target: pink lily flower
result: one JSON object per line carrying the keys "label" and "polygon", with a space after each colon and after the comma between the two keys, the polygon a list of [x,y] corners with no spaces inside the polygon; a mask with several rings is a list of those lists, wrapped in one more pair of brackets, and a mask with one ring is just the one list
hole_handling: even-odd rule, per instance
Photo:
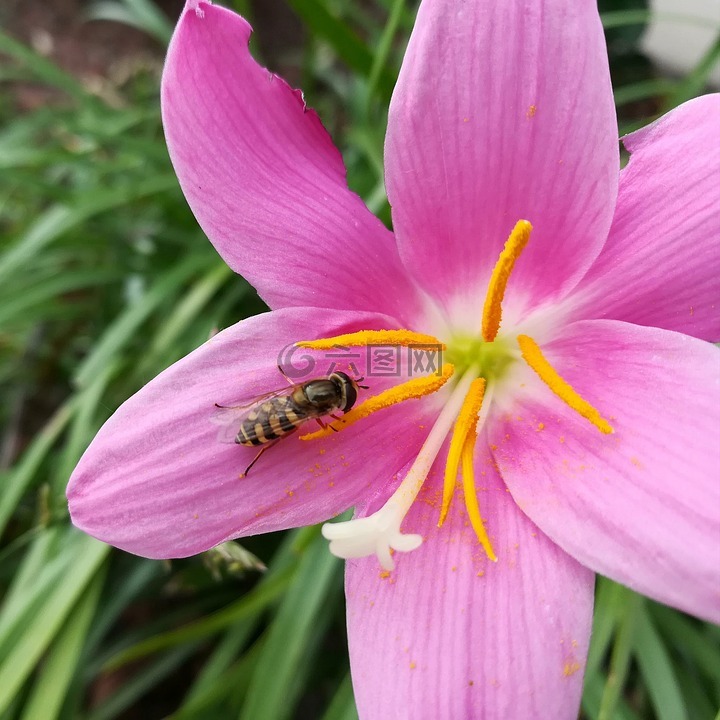
{"label": "pink lily flower", "polygon": [[[324,521],[355,506],[354,520],[324,526],[332,551],[345,558],[350,658],[360,718],[576,718],[593,607],[594,572],[700,617],[720,622],[720,354],[708,341],[720,341],[720,257],[716,245],[720,227],[720,95],[694,99],[624,140],[631,161],[619,172],[617,128],[602,27],[593,0],[423,1],[391,105],[386,144],[386,180],[395,233],[388,231],[347,187],[341,155],[299,94],[253,61],[247,47],[251,29],[243,19],[224,8],[190,0],[171,41],[162,84],[163,116],[170,154],[189,204],[222,258],[253,283],[273,311],[231,326],[164,372],[123,405],[100,431],[73,474],[67,492],[75,525],[126,551],[153,558],[186,557],[232,538]],[[442,373],[370,378],[355,407],[325,430],[284,437],[240,480],[256,450],[219,441],[211,418],[215,402],[227,406],[278,388],[278,351],[301,341],[318,369],[334,344],[351,348],[358,374],[372,374],[365,346],[377,343],[401,351],[436,339],[445,345]]]}

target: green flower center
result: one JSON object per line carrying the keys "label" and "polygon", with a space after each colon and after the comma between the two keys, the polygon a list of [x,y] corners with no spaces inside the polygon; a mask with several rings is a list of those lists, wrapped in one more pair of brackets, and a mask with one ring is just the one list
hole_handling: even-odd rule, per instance
{"label": "green flower center", "polygon": [[459,377],[472,368],[477,369],[477,376],[485,378],[488,383],[495,383],[506,375],[511,365],[518,358],[517,345],[507,338],[499,337],[489,343],[480,337],[467,334],[456,334],[447,344],[447,348],[444,354],[444,361],[453,365]]}

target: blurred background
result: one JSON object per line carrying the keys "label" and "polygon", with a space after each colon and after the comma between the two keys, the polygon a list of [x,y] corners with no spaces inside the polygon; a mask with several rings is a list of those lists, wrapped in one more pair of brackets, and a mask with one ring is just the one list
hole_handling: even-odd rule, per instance
{"label": "blurred background", "polygon": [[[1,0],[0,17],[0,720],[137,719],[350,720],[356,717],[348,671],[341,562],[330,555],[316,527],[228,544],[206,555],[171,563],[148,561],[116,551],[78,533],[69,525],[64,490],[70,472],[100,425],[118,405],[169,364],[202,343],[212,332],[265,309],[250,286],[227,269],[200,231],[183,198],[168,159],[161,128],[158,90],[164,51],[182,4],[181,0]],[[261,62],[304,89],[307,103],[317,109],[345,157],[350,184],[387,223],[391,220],[382,182],[382,148],[388,103],[418,3],[399,0],[227,0],[255,26],[252,48]],[[600,578],[594,632],[585,683],[583,718],[595,720],[720,720],[720,630],[650,601]],[[714,0],[679,1],[601,0],[622,135],[713,86],[720,68],[720,5]]]}

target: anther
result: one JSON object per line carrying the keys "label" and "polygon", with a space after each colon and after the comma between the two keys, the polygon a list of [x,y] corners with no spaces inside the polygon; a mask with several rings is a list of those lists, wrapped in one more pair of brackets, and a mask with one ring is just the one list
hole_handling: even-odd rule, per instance
{"label": "anther", "polygon": [[477,430],[473,427],[465,441],[462,453],[462,473],[465,504],[472,527],[489,560],[496,563],[498,559],[494,551],[481,517],[476,493],[474,469],[474,452],[477,435]]}
{"label": "anther", "polygon": [[517,338],[523,358],[549,388],[556,395],[575,411],[588,420],[604,434],[610,434],[615,431],[610,424],[600,414],[598,410],[578,394],[570,384],[565,381],[546,359],[536,342],[526,335],[521,335]]}
{"label": "anther", "polygon": [[443,498],[438,527],[441,527],[445,520],[448,512],[452,497],[465,442],[470,433],[474,433],[478,418],[478,414],[482,405],[486,381],[482,378],[476,378],[472,383],[461,408],[454,427],[447,458],[444,479]]}
{"label": "anther", "polygon": [[337,348],[338,346],[351,347],[374,345],[405,346],[418,346],[441,350],[445,350],[446,346],[439,340],[433,336],[402,329],[397,330],[365,330],[353,333],[345,334],[329,338],[322,338],[317,340],[295,342],[296,347],[318,350],[327,350]]}
{"label": "anther", "polygon": [[442,526],[447,516],[453,493],[459,466],[462,467],[463,488],[466,509],[473,529],[488,558],[495,563],[497,558],[485,529],[480,513],[475,487],[474,464],[474,451],[478,433],[479,416],[485,395],[486,381],[482,378],[477,378],[471,384],[460,411],[454,428],[447,459],[444,481],[443,502],[438,527]]}
{"label": "anther", "polygon": [[509,278],[516,262],[528,242],[532,228],[531,223],[525,220],[520,220],[516,224],[504,246],[492,273],[487,292],[483,309],[482,324],[482,336],[485,343],[494,341],[498,333],[502,316],[502,303]]}

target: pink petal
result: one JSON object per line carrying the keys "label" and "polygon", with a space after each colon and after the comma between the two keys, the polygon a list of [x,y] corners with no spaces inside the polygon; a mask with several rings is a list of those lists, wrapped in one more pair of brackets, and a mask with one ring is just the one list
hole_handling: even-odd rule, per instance
{"label": "pink petal", "polygon": [[[301,94],[254,61],[247,50],[251,28],[243,18],[221,7],[195,2],[186,8],[178,24],[169,49],[162,82],[162,113],[168,148],[183,191],[202,228],[230,267],[246,276],[271,307],[310,306],[374,310],[392,313],[401,318],[409,318],[417,298],[400,264],[392,234],[367,209],[359,197],[347,189],[343,159],[314,112],[306,108]],[[197,5],[202,17],[193,10]]]}
{"label": "pink petal", "polygon": [[563,294],[588,268],[606,239],[615,203],[619,165],[616,122],[603,33],[594,0],[544,0],[532,3],[509,0],[459,3],[453,0],[425,0],[422,4],[391,105],[386,149],[387,185],[402,260],[426,290],[452,310],[461,294],[481,303],[490,272],[511,229],[519,218],[534,224],[533,236],[510,281],[508,302],[521,304]]}
{"label": "pink petal", "polygon": [[444,527],[437,529],[441,492],[440,472],[418,498],[402,529],[423,534],[425,541],[417,551],[395,554],[396,568],[391,574],[383,573],[375,557],[348,562],[346,580],[350,653],[355,696],[362,720],[407,720],[414,718],[481,720],[517,720],[521,718],[545,718],[573,720],[577,717],[590,630],[593,599],[593,575],[558,548],[518,510],[486,456],[476,461],[479,501],[499,562],[493,563],[486,559],[470,526],[459,489]]}
{"label": "pink petal", "polygon": [[543,349],[551,363],[614,426],[615,434],[604,435],[553,395],[542,383],[528,379],[529,393],[518,399],[513,409],[493,423],[490,439],[497,445],[495,456],[503,477],[520,508],[555,542],[585,565],[654,598],[715,622],[720,621],[720,352],[710,344],[673,332],[607,320],[577,322],[564,329],[563,336]]}
{"label": "pink petal", "polygon": [[632,154],[629,164],[621,174],[616,213],[606,246],[571,300],[577,302],[576,317],[604,317],[680,331],[711,341],[720,340],[720,253],[718,247],[720,226],[720,93],[689,101],[651,125],[625,138],[623,143]]}
{"label": "pink petal", "polygon": [[[297,308],[291,308],[254,317],[227,329],[157,377],[124,404],[102,428],[74,471],[67,490],[73,522],[87,533],[130,552],[154,558],[180,557],[198,553],[226,539],[322,521],[355,504],[373,484],[386,483],[417,451],[427,431],[420,426],[431,421],[435,411],[430,400],[414,401],[411,409],[402,405],[389,409],[326,440],[309,442],[286,436],[270,449],[245,478],[239,478],[257,450],[218,441],[218,426],[212,423],[216,403],[229,406],[288,385],[276,369],[280,354],[287,359],[287,345],[293,342],[360,330],[392,327],[392,322],[380,315]],[[305,365],[303,350],[290,363],[298,370],[298,383],[327,374],[332,361],[347,372],[352,361],[362,374],[366,369],[364,353],[353,359],[345,352],[339,360],[316,352],[317,365],[303,376],[300,372]],[[398,380],[369,377],[370,393]],[[406,422],[409,411],[415,422]]]}

